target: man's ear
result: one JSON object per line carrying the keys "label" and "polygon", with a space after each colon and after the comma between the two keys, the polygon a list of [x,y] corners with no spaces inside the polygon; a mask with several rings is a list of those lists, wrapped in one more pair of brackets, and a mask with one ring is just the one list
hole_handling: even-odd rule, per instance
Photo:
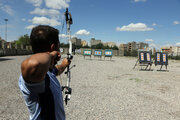
{"label": "man's ear", "polygon": [[55,50],[55,45],[53,44],[51,44],[50,49],[51,52]]}

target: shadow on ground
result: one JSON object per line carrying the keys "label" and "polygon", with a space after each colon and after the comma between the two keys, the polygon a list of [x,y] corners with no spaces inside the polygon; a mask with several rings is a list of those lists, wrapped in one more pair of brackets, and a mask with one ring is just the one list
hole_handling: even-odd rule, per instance
{"label": "shadow on ground", "polygon": [[13,60],[15,59],[9,58],[4,58],[0,57],[0,62],[3,61]]}

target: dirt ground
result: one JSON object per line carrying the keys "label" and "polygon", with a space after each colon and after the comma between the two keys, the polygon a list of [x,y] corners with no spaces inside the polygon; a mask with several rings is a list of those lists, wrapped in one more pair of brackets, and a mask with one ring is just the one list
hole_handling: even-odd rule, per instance
{"label": "dirt ground", "polygon": [[[71,65],[76,65],[76,67],[72,69],[71,73],[72,73],[71,85],[72,89],[72,95],[71,99],[65,107],[66,117],[67,120],[136,120],[180,120],[180,61],[169,60],[168,71],[156,71],[161,67],[152,65],[152,71],[141,71],[139,66],[133,70],[134,65],[137,59],[136,58],[122,57],[113,57],[110,62],[109,58],[100,60],[99,58],[92,57],[91,61],[88,56],[84,59],[82,55],[75,55]],[[20,72],[20,65],[23,60],[29,56],[10,56],[6,57],[0,57],[0,120],[28,120],[28,112],[27,108],[24,103],[21,93],[18,86],[18,80]],[[58,77],[62,84],[65,84],[66,77],[63,73],[63,75],[59,76]]]}

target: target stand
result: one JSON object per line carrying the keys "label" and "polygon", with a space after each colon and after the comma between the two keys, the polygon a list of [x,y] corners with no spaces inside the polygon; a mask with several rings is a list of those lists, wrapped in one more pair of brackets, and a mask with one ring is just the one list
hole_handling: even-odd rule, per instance
{"label": "target stand", "polygon": [[101,61],[102,55],[102,51],[100,50],[95,50],[94,53],[94,60],[95,58],[95,57],[99,57]]}
{"label": "target stand", "polygon": [[84,49],[83,54],[85,60],[85,56],[89,56],[91,60],[91,56],[92,52],[91,50],[85,50]]}
{"label": "target stand", "polygon": [[105,50],[104,53],[104,61],[106,57],[109,57],[111,61],[112,57],[112,50]]}
{"label": "target stand", "polygon": [[[156,71],[169,71],[167,70],[168,62],[168,54],[166,53],[156,52],[155,55],[155,66],[160,65],[161,66],[159,70]],[[166,67],[166,70],[162,70],[163,65],[164,66]]]}
{"label": "target stand", "polygon": [[[141,65],[141,70],[147,70],[151,71],[151,67],[153,63],[151,60],[151,52],[149,51],[139,51],[138,56],[138,58],[133,68],[134,70],[135,68],[135,67],[139,65],[140,67]],[[145,69],[142,69],[143,66],[145,66]],[[148,68],[149,66],[149,70]]]}

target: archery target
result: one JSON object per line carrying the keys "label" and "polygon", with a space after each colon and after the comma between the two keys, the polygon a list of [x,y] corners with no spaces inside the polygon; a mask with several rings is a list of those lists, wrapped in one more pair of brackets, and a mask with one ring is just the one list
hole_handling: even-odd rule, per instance
{"label": "archery target", "polygon": [[155,65],[168,65],[168,54],[166,53],[156,52],[156,54]]}
{"label": "archery target", "polygon": [[150,61],[150,55],[151,54],[147,53],[147,61]]}
{"label": "archery target", "polygon": [[110,56],[112,55],[112,51],[107,51],[106,50],[105,55]]}
{"label": "archery target", "polygon": [[94,55],[97,56],[102,56],[102,52],[97,50],[95,50]]}
{"label": "archery target", "polygon": [[157,53],[157,61],[160,62],[160,55],[161,54]]}
{"label": "archery target", "polygon": [[144,53],[141,53],[141,61],[144,61]]}
{"label": "archery target", "polygon": [[163,54],[163,62],[166,62],[166,54]]}
{"label": "archery target", "polygon": [[84,55],[91,55],[91,51],[89,50],[84,50]]}

